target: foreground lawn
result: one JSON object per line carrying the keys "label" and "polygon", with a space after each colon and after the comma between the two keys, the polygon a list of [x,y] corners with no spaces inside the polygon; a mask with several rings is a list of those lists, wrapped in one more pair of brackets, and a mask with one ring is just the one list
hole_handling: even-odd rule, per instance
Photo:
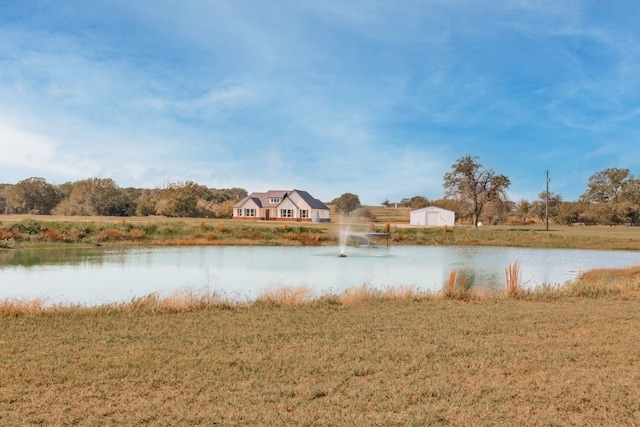
{"label": "foreground lawn", "polygon": [[554,426],[575,425],[640,425],[640,300],[636,298],[562,298],[552,301],[498,299],[467,302],[443,299],[366,301],[351,304],[323,301],[291,307],[257,303],[248,307],[175,313],[133,313],[122,310],[81,309],[0,318],[0,425],[512,425]]}

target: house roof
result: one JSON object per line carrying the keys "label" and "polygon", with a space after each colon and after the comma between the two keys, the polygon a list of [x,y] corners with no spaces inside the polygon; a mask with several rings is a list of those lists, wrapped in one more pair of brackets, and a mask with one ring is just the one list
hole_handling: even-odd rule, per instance
{"label": "house roof", "polygon": [[280,190],[270,190],[266,192],[256,192],[252,193],[234,205],[233,207],[236,208],[242,207],[249,199],[253,200],[259,208],[265,207],[271,205],[276,206],[270,203],[270,199],[280,199],[281,203],[290,193],[296,192],[312,209],[324,209],[329,210],[329,208],[321,201],[312,197],[308,192],[301,190],[284,191]]}
{"label": "house roof", "polygon": [[329,209],[324,203],[319,200],[312,197],[308,192],[300,190],[293,190],[292,193],[297,192],[305,201],[312,209],[324,209],[328,210]]}
{"label": "house roof", "polygon": [[237,208],[242,206],[250,199],[254,201],[259,208],[261,208],[270,205],[270,199],[276,198],[282,200],[288,193],[287,191],[275,190],[270,190],[266,192],[254,192],[238,202],[232,207]]}

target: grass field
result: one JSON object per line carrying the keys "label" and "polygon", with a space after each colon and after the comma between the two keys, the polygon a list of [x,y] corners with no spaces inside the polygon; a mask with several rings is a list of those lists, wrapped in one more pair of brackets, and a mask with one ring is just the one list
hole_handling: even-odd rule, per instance
{"label": "grass field", "polygon": [[[518,265],[509,265],[507,279],[513,282],[508,295],[476,294],[465,289],[463,277],[453,274],[437,296],[403,288],[385,292],[362,288],[314,298],[304,289],[274,289],[250,303],[234,304],[214,294],[172,296],[161,300],[155,295],[98,307],[45,306],[43,301],[0,300],[0,426],[30,426],[301,425],[458,426],[639,426],[640,416],[640,268],[588,271],[580,280],[563,285],[526,290],[518,286]],[[205,244],[336,244],[340,223],[314,225],[157,218],[49,218],[0,216],[0,246],[19,248],[32,245]],[[640,228],[605,227],[523,227],[502,226],[481,228],[419,229],[401,222],[390,225],[391,244],[442,244],[621,249],[640,250]],[[369,221],[356,221],[348,226],[365,231],[372,227]],[[373,222],[373,228],[386,227],[386,222]]]}
{"label": "grass field", "polygon": [[640,423],[640,300],[619,298],[565,298],[553,301],[497,299],[477,303],[430,299],[363,300],[345,305],[329,301],[292,306],[263,303],[242,309],[197,310],[190,312],[133,313],[125,311],[78,310],[0,319],[0,425],[357,425],[423,425],[632,426]]}
{"label": "grass field", "polygon": [[254,245],[272,246],[295,245],[313,246],[338,244],[340,229],[348,227],[352,231],[389,231],[390,235],[388,242],[393,245],[475,245],[628,250],[640,250],[640,227],[606,227],[590,226],[586,227],[552,226],[548,232],[543,226],[485,226],[478,229],[469,226],[424,228],[408,226],[408,222],[391,222],[405,217],[405,213],[398,213],[399,209],[386,208],[376,208],[376,217],[385,221],[371,221],[367,219],[334,217],[332,223],[297,223],[154,217],[69,217],[8,215],[0,216],[0,248],[82,245],[88,246],[101,245]]}

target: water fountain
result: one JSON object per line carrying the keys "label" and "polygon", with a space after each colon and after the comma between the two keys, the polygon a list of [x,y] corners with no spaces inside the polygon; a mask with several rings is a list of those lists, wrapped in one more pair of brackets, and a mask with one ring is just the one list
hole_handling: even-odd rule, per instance
{"label": "water fountain", "polygon": [[345,251],[346,249],[346,245],[349,234],[349,229],[347,226],[346,230],[343,226],[343,224],[341,221],[340,228],[339,238],[340,244],[340,251],[338,255],[338,257],[346,257]]}

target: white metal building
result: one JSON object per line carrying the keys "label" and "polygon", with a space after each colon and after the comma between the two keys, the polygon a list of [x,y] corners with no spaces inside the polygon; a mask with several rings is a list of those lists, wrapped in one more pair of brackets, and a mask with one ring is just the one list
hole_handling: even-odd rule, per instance
{"label": "white metal building", "polygon": [[420,226],[455,226],[455,213],[452,211],[433,206],[429,206],[421,209],[414,210],[410,212],[410,224]]}

